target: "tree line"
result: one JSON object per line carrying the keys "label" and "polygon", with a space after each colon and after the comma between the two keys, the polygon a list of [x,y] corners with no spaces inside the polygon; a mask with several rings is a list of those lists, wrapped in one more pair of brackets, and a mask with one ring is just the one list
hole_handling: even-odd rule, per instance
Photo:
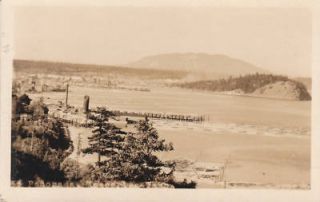
{"label": "tree line", "polygon": [[188,74],[182,71],[160,70],[155,70],[143,68],[132,68],[115,66],[105,65],[83,64],[79,64],[59,62],[40,61],[24,60],[14,60],[13,63],[14,69],[16,72],[20,72],[38,74],[45,74],[68,75],[81,75],[85,73],[87,75],[89,74],[102,76],[103,75],[120,75],[134,77],[141,77],[150,79],[169,78],[173,78],[180,79],[186,76]]}

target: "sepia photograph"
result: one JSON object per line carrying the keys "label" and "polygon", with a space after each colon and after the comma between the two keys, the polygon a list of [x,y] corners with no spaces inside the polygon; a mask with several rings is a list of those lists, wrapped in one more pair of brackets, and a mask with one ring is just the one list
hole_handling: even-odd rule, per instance
{"label": "sepia photograph", "polygon": [[149,4],[142,6],[119,5],[92,6],[68,5],[36,5],[19,4],[12,7],[12,53],[10,86],[6,89],[11,95],[9,120],[11,133],[6,135],[10,140],[10,188],[17,188],[80,188],[98,188],[102,190],[112,188],[143,188],[215,190],[291,190],[310,191],[312,187],[312,130],[313,72],[313,14],[311,8],[294,6],[279,7],[221,6],[189,6],[185,4],[156,6]]}
{"label": "sepia photograph", "polygon": [[48,183],[75,184],[79,186],[126,186],[201,188],[261,187],[308,189],[310,184],[310,130],[311,70],[310,66],[311,52],[311,13],[304,9],[290,9],[285,12],[280,9],[258,9],[164,8],[125,8],[106,7],[92,8],[18,7],[15,11],[15,38],[14,74],[12,92],[12,159],[11,174],[12,186],[44,186]]}

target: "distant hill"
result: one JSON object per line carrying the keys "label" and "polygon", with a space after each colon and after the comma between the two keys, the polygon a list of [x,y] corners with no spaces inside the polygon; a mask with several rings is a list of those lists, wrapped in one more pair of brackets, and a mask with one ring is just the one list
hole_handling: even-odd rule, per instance
{"label": "distant hill", "polygon": [[129,67],[142,68],[154,69],[167,70],[180,70],[190,72],[198,72],[207,73],[225,76],[226,75],[242,75],[252,73],[267,73],[267,71],[260,68],[254,65],[239,59],[232,58],[225,55],[213,55],[202,53],[174,53],[170,54],[163,54],[145,57],[135,62],[125,65]]}
{"label": "distant hill", "polygon": [[311,100],[311,96],[303,83],[290,79],[288,77],[269,74],[260,74],[256,73],[238,77],[230,77],[227,79],[200,81],[179,83],[173,85],[179,87],[193,89],[205,90],[217,92],[223,92],[228,94],[249,95],[263,97],[279,98],[283,99],[298,100]]}

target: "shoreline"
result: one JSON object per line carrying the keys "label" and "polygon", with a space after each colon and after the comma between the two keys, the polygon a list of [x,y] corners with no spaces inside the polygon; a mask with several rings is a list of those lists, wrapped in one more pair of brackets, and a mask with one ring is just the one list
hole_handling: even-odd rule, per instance
{"label": "shoreline", "polygon": [[214,91],[198,89],[187,88],[172,86],[167,86],[167,88],[183,89],[188,91],[195,92],[203,93],[207,93],[215,95],[232,96],[247,97],[259,99],[263,99],[276,100],[284,101],[301,102],[311,102],[311,100],[301,100],[295,99],[285,98],[274,96],[261,96],[253,94],[239,93],[235,93],[231,91]]}

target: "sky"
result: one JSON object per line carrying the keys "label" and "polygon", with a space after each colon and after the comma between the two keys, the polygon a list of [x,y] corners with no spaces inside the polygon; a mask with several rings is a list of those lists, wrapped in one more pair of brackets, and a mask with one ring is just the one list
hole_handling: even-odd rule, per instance
{"label": "sky", "polygon": [[119,6],[115,7],[105,6],[77,7],[73,6],[63,7],[48,7],[43,6],[29,7],[24,6],[15,8],[14,29],[14,47],[16,59],[26,59],[81,63],[114,65],[125,64],[132,62],[146,56],[167,53],[187,53],[192,52],[197,53],[222,54],[243,60],[270,71],[291,76],[311,76],[312,19],[311,12],[304,8],[293,8],[287,7],[279,8],[209,7],[196,6],[190,7],[177,6],[141,7]]}

